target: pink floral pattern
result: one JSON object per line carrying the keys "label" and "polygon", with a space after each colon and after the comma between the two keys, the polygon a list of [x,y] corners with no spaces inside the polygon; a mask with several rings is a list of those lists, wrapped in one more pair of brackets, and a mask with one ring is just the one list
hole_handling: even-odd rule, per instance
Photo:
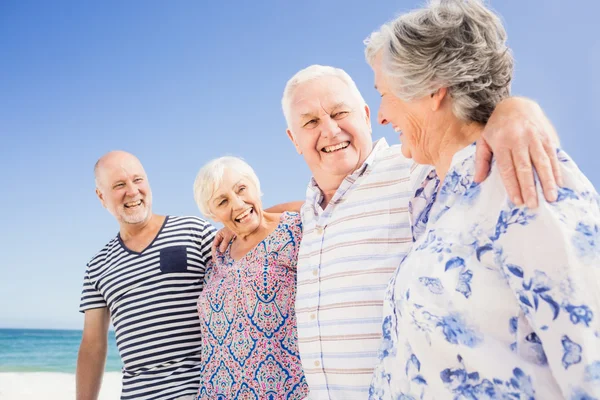
{"label": "pink floral pattern", "polygon": [[300,216],[296,213],[283,213],[277,229],[239,261],[232,260],[228,249],[224,254],[219,254],[215,263],[211,263],[206,273],[205,287],[198,300],[198,310],[201,322],[203,339],[202,356],[202,373],[198,399],[303,399],[309,394],[298,352],[295,309],[297,255],[302,234]]}

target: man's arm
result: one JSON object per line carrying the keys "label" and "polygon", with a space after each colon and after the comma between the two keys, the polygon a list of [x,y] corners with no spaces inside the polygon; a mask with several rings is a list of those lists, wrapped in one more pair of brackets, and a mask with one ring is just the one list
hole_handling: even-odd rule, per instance
{"label": "man's arm", "polygon": [[98,308],[85,311],[84,328],[77,361],[76,378],[76,386],[77,400],[97,400],[99,395],[105,364],[107,352],[108,329],[110,320],[110,316],[108,308]]}
{"label": "man's arm", "polygon": [[289,202],[276,205],[269,208],[265,210],[266,212],[275,213],[282,213],[287,211],[290,212],[300,212],[301,208],[304,203],[304,201],[292,201],[294,202]]}
{"label": "man's arm", "polygon": [[512,202],[517,205],[525,204],[530,208],[535,208],[538,204],[534,180],[533,167],[537,173],[544,192],[544,197],[551,202],[555,201],[557,197],[557,185],[562,187],[562,180],[556,150],[559,144],[558,137],[552,125],[536,102],[525,98],[511,97],[499,103],[489,120],[477,145],[477,160],[475,182],[482,182],[488,174],[493,153],[497,160],[497,164],[503,183]]}

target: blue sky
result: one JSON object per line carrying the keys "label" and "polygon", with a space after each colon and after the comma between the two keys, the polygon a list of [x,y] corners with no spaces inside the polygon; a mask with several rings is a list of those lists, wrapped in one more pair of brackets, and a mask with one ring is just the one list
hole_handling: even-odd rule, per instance
{"label": "blue sky", "polygon": [[[331,0],[234,2],[162,1],[49,2],[24,0],[0,3],[0,208],[3,212],[0,257],[0,327],[81,328],[83,319],[77,310],[86,262],[119,230],[115,220],[101,206],[94,193],[93,166],[97,158],[109,150],[122,149],[135,153],[145,165],[154,194],[154,211],[161,214],[199,215],[191,194],[196,171],[209,159],[228,154],[244,157],[255,169],[261,181],[266,205],[303,198],[310,172],[286,136],[280,101],[284,84],[297,70],[314,63],[342,66],[354,79],[375,113],[379,98],[373,87],[371,71],[364,61],[362,40],[382,23],[423,2],[379,0],[375,2]],[[600,127],[599,76],[600,42],[595,25],[600,6],[590,1],[492,1],[492,6],[502,15],[517,62],[512,93],[537,99],[555,125],[564,146],[597,188],[600,183],[600,164],[598,154]],[[374,126],[374,137],[398,143],[395,133],[388,127]]]}

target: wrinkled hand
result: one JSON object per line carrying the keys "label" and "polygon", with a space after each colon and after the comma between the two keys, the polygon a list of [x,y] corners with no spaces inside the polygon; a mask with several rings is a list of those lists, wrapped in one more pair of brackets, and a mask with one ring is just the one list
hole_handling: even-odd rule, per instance
{"label": "wrinkled hand", "polygon": [[225,227],[219,230],[216,235],[213,241],[211,248],[211,252],[213,260],[216,260],[216,252],[218,247],[220,253],[226,252],[225,251],[232,240],[235,240],[236,236],[232,231]]}
{"label": "wrinkled hand", "polygon": [[556,150],[559,144],[557,135],[553,127],[536,102],[520,98],[510,98],[501,102],[496,108],[485,127],[481,138],[477,144],[475,182],[482,182],[488,175],[493,153],[496,158],[500,174],[510,199],[516,205],[526,204],[530,208],[537,208],[538,200],[535,186],[533,166],[537,172],[546,200],[553,203],[557,198],[557,185],[562,186],[562,180]]}

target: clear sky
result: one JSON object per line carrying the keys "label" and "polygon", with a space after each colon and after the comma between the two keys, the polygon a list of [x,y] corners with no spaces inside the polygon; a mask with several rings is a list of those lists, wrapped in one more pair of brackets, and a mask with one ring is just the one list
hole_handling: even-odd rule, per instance
{"label": "clear sky", "polygon": [[[118,231],[114,218],[101,206],[94,193],[93,166],[99,155],[120,148],[136,154],[145,165],[154,194],[154,211],[161,214],[200,215],[193,201],[192,186],[196,172],[206,162],[220,155],[243,156],[255,169],[261,181],[266,205],[303,198],[310,173],[286,136],[280,101],[285,82],[299,69],[317,63],[343,67],[354,79],[375,114],[379,98],[373,87],[372,72],[364,60],[362,41],[370,32],[399,13],[419,6],[423,1],[281,0],[207,2],[203,1],[53,1],[9,0],[0,2],[0,207],[3,216],[0,249],[0,327],[81,328],[83,319],[77,310],[86,262]],[[517,63],[512,93],[537,99],[555,125],[564,146],[597,188],[600,183],[600,100],[600,43],[596,23],[600,8],[595,1],[504,1],[494,0],[491,4],[503,17]],[[389,143],[399,142],[391,128],[374,126],[374,138],[386,137]]]}

